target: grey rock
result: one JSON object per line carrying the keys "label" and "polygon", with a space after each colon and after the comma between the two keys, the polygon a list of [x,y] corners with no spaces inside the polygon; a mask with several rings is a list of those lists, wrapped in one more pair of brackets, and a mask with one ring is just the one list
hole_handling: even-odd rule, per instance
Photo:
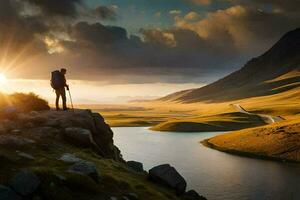
{"label": "grey rock", "polygon": [[127,165],[132,169],[137,172],[144,172],[143,164],[139,162],[135,161],[127,161]]}
{"label": "grey rock", "polygon": [[30,145],[34,143],[34,141],[29,139],[19,137],[10,135],[0,135],[0,145],[8,148],[12,148],[16,149],[18,148],[22,148],[26,146]]}
{"label": "grey rock", "polygon": [[25,158],[31,160],[35,160],[34,156],[31,155],[23,152],[18,152],[17,150],[17,152],[20,157]]}
{"label": "grey rock", "polygon": [[159,183],[164,184],[174,189],[175,189],[177,195],[181,195],[181,194],[185,193],[186,188],[187,184],[184,178],[178,173],[176,169],[168,164],[163,164],[165,165],[160,165],[153,168],[149,170],[149,179],[155,182]]}
{"label": "grey rock", "polygon": [[207,200],[205,197],[201,196],[194,190],[190,190],[184,194],[183,197],[184,200]]}
{"label": "grey rock", "polygon": [[14,192],[11,188],[1,185],[0,186],[0,200],[21,200],[22,198]]}
{"label": "grey rock", "polygon": [[117,197],[110,197],[110,200],[118,200]]}
{"label": "grey rock", "polygon": [[92,113],[93,119],[95,123],[95,127],[96,131],[93,132],[93,138],[95,142],[101,149],[105,150],[105,153],[113,155],[114,150],[113,137],[113,133],[110,127],[105,122],[103,117],[98,113]]}
{"label": "grey rock", "polygon": [[67,163],[73,163],[82,162],[83,160],[79,158],[74,155],[69,153],[66,153],[62,155],[62,156],[58,159]]}
{"label": "grey rock", "polygon": [[125,195],[122,197],[125,198],[123,197],[127,198],[129,200],[138,200],[139,198],[137,194],[133,193],[129,193]]}
{"label": "grey rock", "polygon": [[70,127],[65,129],[65,135],[68,141],[72,143],[73,144],[83,147],[90,147],[91,145],[91,133],[90,131],[86,129],[73,127]]}
{"label": "grey rock", "polygon": [[38,177],[31,171],[27,170],[22,170],[24,171],[21,171],[14,176],[13,176],[9,182],[10,187],[16,192],[21,195],[25,196],[34,193],[39,186],[40,185],[40,181]]}
{"label": "grey rock", "polygon": [[60,131],[57,129],[52,127],[48,127],[46,126],[44,127],[38,127],[31,129],[30,128],[27,132],[27,136],[28,135],[32,138],[39,140],[43,139],[52,138],[52,139],[56,137],[56,136],[60,134]]}
{"label": "grey rock", "polygon": [[38,116],[31,116],[30,118],[30,122],[31,122],[36,125],[38,126],[42,126],[43,125],[47,122],[47,118],[46,118],[42,116],[36,115]]}
{"label": "grey rock", "polygon": [[65,179],[67,178],[62,175],[58,174],[54,174],[56,177],[63,181],[67,180]]}
{"label": "grey rock", "polygon": [[55,119],[49,119],[45,124],[45,126],[54,127],[60,127],[60,123],[59,120]]}
{"label": "grey rock", "polygon": [[19,114],[18,117],[19,121],[23,123],[24,124],[26,124],[30,122],[31,123],[37,126],[43,126],[43,123],[44,125],[46,121],[47,123],[47,118],[41,115],[36,114],[36,115],[27,114],[23,113]]}
{"label": "grey rock", "polygon": [[91,177],[95,182],[99,183],[100,181],[100,177],[97,169],[95,164],[91,162],[86,161],[82,161],[77,163],[76,163],[70,167],[68,171],[74,173],[78,173]]}

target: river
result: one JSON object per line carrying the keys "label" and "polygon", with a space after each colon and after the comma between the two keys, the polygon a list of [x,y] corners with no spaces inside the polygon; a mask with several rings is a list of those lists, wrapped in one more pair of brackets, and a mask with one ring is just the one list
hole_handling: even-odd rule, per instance
{"label": "river", "polygon": [[142,162],[146,170],[156,165],[168,163],[175,167],[185,178],[188,184],[188,188],[192,188],[210,200],[296,200],[300,199],[300,164],[295,164],[283,163],[236,156],[214,150],[206,147],[198,142],[222,133],[210,132],[195,133],[155,132],[143,127],[121,127],[119,128],[113,128],[115,144],[119,147],[125,160],[134,160]]}

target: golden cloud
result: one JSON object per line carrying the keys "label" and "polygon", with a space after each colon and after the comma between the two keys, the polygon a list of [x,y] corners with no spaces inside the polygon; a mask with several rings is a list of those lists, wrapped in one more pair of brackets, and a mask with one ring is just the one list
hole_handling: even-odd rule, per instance
{"label": "golden cloud", "polygon": [[[294,15],[290,15],[287,13],[280,13],[272,11],[265,11],[252,6],[240,5],[236,5],[223,10],[219,10],[207,13],[205,17],[202,19],[194,21],[189,21],[194,17],[194,13],[184,17],[176,16],[175,19],[175,24],[178,28],[191,30],[195,32],[203,39],[217,43],[224,46],[228,45],[228,43],[232,43],[238,50],[253,51],[260,50],[259,47],[270,45],[271,41],[275,36],[283,34],[282,29],[290,30],[296,27],[297,24]],[[288,20],[290,23],[286,23]]]}
{"label": "golden cloud", "polygon": [[199,14],[193,11],[190,12],[184,16],[184,19],[187,20],[191,21],[196,20],[200,17]]}

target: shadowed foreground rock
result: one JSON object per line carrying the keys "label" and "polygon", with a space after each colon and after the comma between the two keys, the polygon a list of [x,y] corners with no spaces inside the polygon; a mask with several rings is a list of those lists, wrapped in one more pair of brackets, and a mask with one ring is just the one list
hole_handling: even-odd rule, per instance
{"label": "shadowed foreground rock", "polygon": [[18,173],[14,176],[12,178],[9,182],[10,187],[16,192],[19,194],[24,196],[32,194],[37,189],[40,184],[40,180],[39,179],[33,172],[26,170],[25,170]]}
{"label": "shadowed foreground rock", "polygon": [[66,112],[49,111],[37,112],[32,112],[28,114],[19,114],[17,120],[12,122],[14,127],[19,129],[23,133],[36,140],[51,139],[60,139],[80,147],[91,148],[100,155],[106,158],[110,158],[121,161],[122,160],[119,149],[113,144],[113,133],[109,126],[105,122],[99,113],[93,113],[89,110],[75,110],[75,112],[70,111]]}
{"label": "shadowed foreground rock", "polygon": [[140,173],[143,172],[144,172],[143,164],[139,162],[135,161],[127,161],[126,164],[133,170]]}
{"label": "shadowed foreground rock", "polygon": [[89,176],[90,177],[96,182],[98,183],[100,180],[99,174],[98,172],[95,164],[91,162],[84,161],[80,161],[71,166],[68,171],[70,172],[77,173],[78,173]]}
{"label": "shadowed foreground rock", "polygon": [[171,188],[175,189],[177,194],[180,195],[184,193],[186,189],[187,184],[184,178],[178,173],[176,169],[168,164],[164,164],[164,165],[157,166],[149,170],[149,179],[155,182],[161,183],[171,187]]}
{"label": "shadowed foreground rock", "polygon": [[14,118],[0,120],[0,200],[113,200],[184,200],[184,196],[176,196],[174,189],[180,194],[184,194],[186,185],[184,179],[172,168],[161,174],[158,172],[157,180],[165,183],[172,188],[150,182],[144,172],[142,163],[133,161],[126,163],[123,159],[118,149],[113,143],[113,133],[100,114],[93,113],[89,110],[75,110],[75,112],[69,111],[65,112],[47,111],[24,113],[17,113]]}
{"label": "shadowed foreground rock", "polygon": [[21,200],[22,198],[14,192],[11,188],[1,185],[0,186],[0,199],[3,200]]}

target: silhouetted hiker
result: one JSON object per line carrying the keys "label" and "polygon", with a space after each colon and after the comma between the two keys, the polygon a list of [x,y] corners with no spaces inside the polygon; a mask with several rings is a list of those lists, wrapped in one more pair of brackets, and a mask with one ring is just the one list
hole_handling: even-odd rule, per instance
{"label": "silhouetted hiker", "polygon": [[56,96],[56,110],[60,110],[59,106],[59,102],[60,96],[62,97],[63,105],[63,110],[68,110],[66,103],[66,95],[65,86],[69,91],[69,86],[67,85],[65,75],[67,71],[67,70],[63,68],[59,71],[57,70],[52,72],[51,83],[52,88],[55,90]]}

